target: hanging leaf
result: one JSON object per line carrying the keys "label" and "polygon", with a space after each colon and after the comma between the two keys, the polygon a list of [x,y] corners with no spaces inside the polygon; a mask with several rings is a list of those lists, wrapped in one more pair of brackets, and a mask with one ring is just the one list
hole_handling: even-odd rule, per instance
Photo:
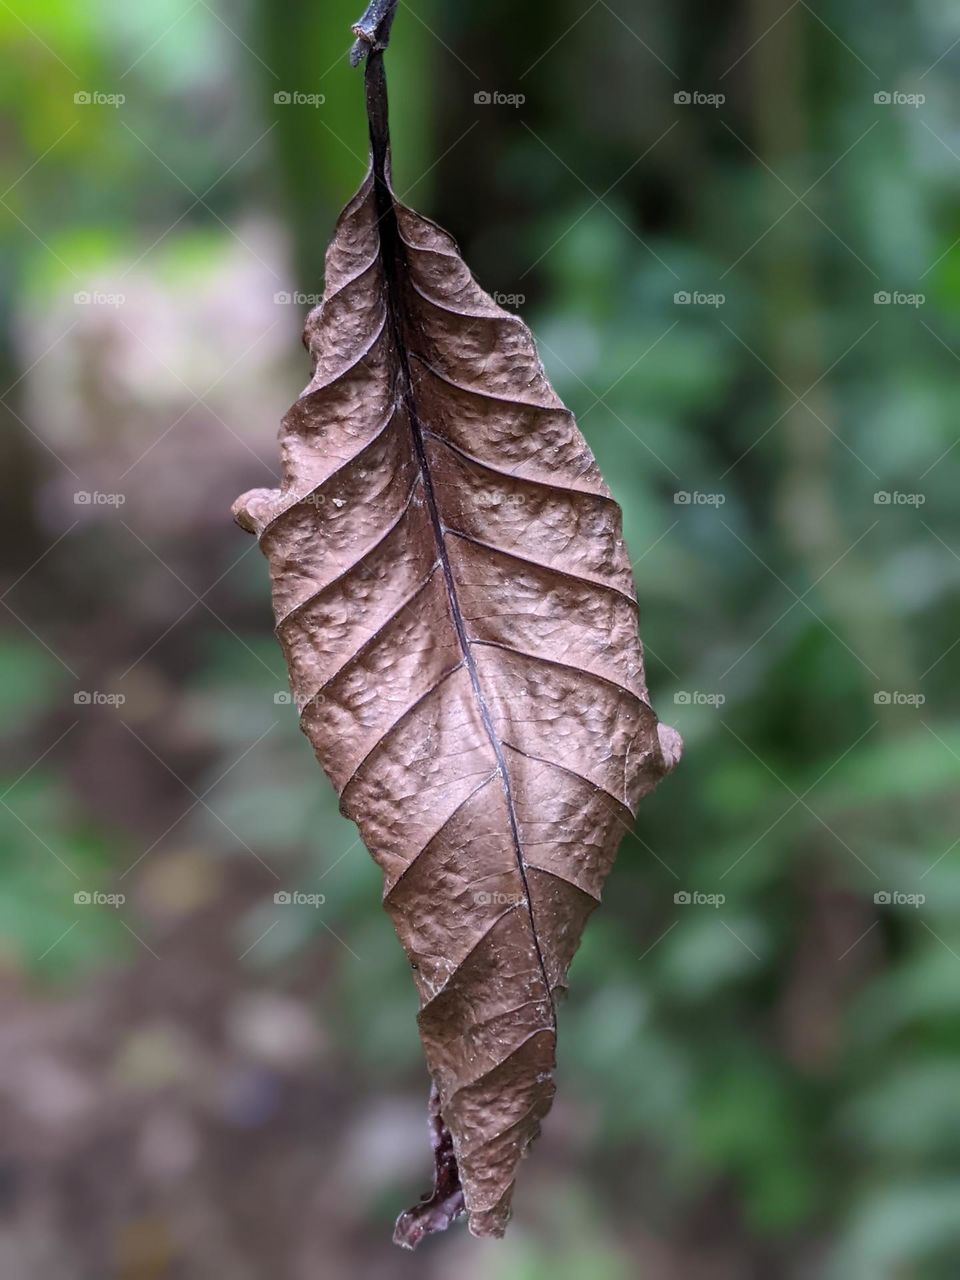
{"label": "hanging leaf", "polygon": [[407,953],[420,994],[419,1030],[433,1082],[430,1115],[436,1167],[435,1191],[398,1220],[395,1240],[410,1247],[466,1210],[473,1234],[499,1236],[506,1229],[517,1167],[552,1103],[556,1040],[556,997],[637,803],[679,759],[679,737],[658,723],[647,698],[630,561],[621,538],[621,516],[572,417],[549,386],[528,328],[478,287],[446,232],[401,204],[390,186],[383,47],[393,6],[388,3],[355,29],[367,58],[366,81],[372,145],[371,172],[340,218],[327,257],[324,302],[308,316],[305,335],[314,375],[281,426],[282,487],[245,494],[234,507],[238,523],[256,535],[270,563],[276,620],[304,730],[385,877],[384,902]]}

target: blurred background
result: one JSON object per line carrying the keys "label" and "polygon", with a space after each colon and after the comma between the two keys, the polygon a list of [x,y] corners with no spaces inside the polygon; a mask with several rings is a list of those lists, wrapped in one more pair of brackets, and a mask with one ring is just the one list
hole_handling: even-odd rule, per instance
{"label": "blurred background", "polygon": [[5,735],[0,786],[0,1272],[5,1280],[301,1280],[321,1276],[550,1280],[940,1280],[960,1272],[960,510],[959,10],[943,0],[817,0],[401,2],[388,61],[398,192],[456,235],[480,283],[532,325],[553,383],[574,410],[626,514],[656,708],[687,740],[684,766],[645,803],[577,958],[562,1019],[558,1103],[523,1170],[508,1238],[480,1244],[456,1229],[409,1258],[390,1245],[392,1221],[431,1181],[415,992],[380,902],[380,879],[300,735],[271,621],[266,564],[228,517],[232,499],[276,477],[276,427],[310,373],[299,340],[334,219],[366,168],[362,81],[345,60],[360,0],[0,1],[3,126],[0,376],[3,425],[0,707]]}

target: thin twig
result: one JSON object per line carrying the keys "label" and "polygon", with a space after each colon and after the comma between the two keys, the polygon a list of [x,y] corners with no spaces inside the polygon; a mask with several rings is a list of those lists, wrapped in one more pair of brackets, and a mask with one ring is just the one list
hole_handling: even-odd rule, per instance
{"label": "thin twig", "polygon": [[357,38],[350,52],[351,65],[356,66],[371,52],[384,50],[389,43],[390,33],[399,0],[372,0],[365,13],[352,29]]}

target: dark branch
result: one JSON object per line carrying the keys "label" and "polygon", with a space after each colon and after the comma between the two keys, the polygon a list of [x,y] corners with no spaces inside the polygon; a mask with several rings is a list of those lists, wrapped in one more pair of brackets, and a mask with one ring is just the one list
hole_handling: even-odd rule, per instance
{"label": "dark branch", "polygon": [[384,50],[389,42],[391,29],[399,0],[372,0],[365,13],[352,29],[357,38],[350,52],[351,65],[356,66],[371,52]]}

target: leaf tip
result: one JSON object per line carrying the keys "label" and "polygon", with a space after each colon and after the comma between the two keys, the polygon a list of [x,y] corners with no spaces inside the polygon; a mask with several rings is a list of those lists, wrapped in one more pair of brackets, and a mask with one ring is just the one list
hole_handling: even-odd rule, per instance
{"label": "leaf tip", "polygon": [[462,1190],[458,1188],[456,1192],[441,1200],[432,1199],[424,1201],[401,1214],[396,1221],[393,1238],[394,1243],[405,1249],[413,1251],[427,1235],[444,1231],[464,1213],[464,1199]]}
{"label": "leaf tip", "polygon": [[393,1238],[394,1243],[405,1249],[414,1250],[427,1235],[444,1231],[465,1212],[465,1199],[454,1149],[452,1136],[441,1115],[439,1090],[433,1082],[428,1107],[428,1117],[434,1160],[434,1188],[415,1205],[401,1214],[396,1221]]}

